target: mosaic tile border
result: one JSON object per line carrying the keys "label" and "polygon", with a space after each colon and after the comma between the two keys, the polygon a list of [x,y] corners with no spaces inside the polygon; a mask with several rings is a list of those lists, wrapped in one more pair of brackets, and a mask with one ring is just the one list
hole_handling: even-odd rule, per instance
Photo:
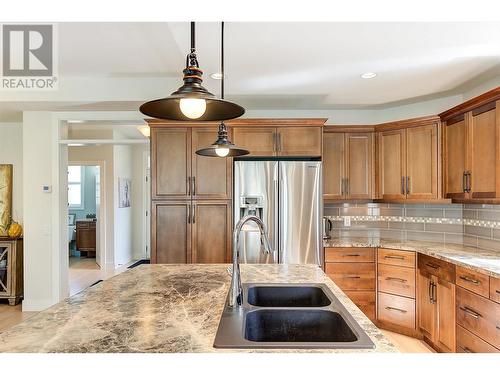
{"label": "mosaic tile border", "polygon": [[424,217],[389,216],[376,215],[356,216],[328,216],[324,216],[333,221],[343,221],[345,217],[350,217],[351,222],[361,222],[365,221],[378,222],[399,222],[438,224],[456,224],[487,228],[500,229],[500,221],[481,220],[461,218],[446,218]]}

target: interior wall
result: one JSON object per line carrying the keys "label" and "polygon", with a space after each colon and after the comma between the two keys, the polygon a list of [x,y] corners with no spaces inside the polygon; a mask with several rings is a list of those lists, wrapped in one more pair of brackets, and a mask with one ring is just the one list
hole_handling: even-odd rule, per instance
{"label": "interior wall", "polygon": [[[115,257],[114,261],[115,267],[128,263],[133,259],[133,253],[132,234],[133,230],[132,221],[132,208],[133,200],[131,196],[131,207],[119,207],[119,178],[133,179],[132,156],[132,148],[128,145],[113,145],[114,169],[113,179],[114,191],[114,215]],[[133,189],[137,188],[132,182],[130,194],[132,194]]]}
{"label": "interior wall", "polygon": [[12,213],[13,219],[19,222],[23,223],[23,140],[23,132],[22,123],[0,123],[0,164],[13,164],[13,200]]}
{"label": "interior wall", "polygon": [[133,259],[144,259],[146,255],[144,244],[146,240],[143,227],[145,218],[145,214],[147,209],[144,198],[146,194],[145,190],[144,171],[143,158],[146,151],[149,155],[149,144],[133,145],[132,148],[132,166],[133,170],[132,187],[132,208],[133,244]]}
{"label": "interior wall", "polygon": [[114,158],[113,145],[101,145],[99,146],[68,147],[68,162],[73,163],[83,162],[104,161],[105,165],[104,170],[104,181],[101,181],[101,184],[104,188],[105,203],[106,201],[105,212],[106,217],[105,224],[105,232],[100,234],[105,236],[106,250],[106,259],[100,260],[105,264],[105,268],[114,268],[114,202],[114,186],[113,182],[114,170],[113,164]]}

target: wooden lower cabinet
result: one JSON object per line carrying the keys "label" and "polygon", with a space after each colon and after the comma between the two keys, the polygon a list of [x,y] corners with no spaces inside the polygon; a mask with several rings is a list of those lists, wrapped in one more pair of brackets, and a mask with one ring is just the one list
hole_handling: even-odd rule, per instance
{"label": "wooden lower cabinet", "polygon": [[325,248],[325,272],[346,294],[363,312],[370,320],[375,321],[375,307],[376,303],[375,290],[376,279],[375,264],[375,248],[349,248]]}
{"label": "wooden lower cabinet", "polygon": [[426,267],[419,266],[418,274],[417,289],[418,321],[418,327],[425,340],[437,350],[441,352],[455,352],[456,343],[455,304],[456,299],[455,284],[442,278],[430,273]]}
{"label": "wooden lower cabinet", "polygon": [[378,293],[377,310],[377,322],[388,324],[391,327],[397,327],[396,330],[400,332],[399,328],[411,330],[415,330],[415,318],[416,314],[415,307],[415,299],[380,292]]}
{"label": "wooden lower cabinet", "polygon": [[23,296],[23,239],[13,239],[2,237],[0,237],[0,299],[7,299],[10,305],[15,305],[19,303]]}
{"label": "wooden lower cabinet", "polygon": [[231,241],[230,237],[231,227],[231,201],[186,201],[162,202],[154,201],[152,205],[152,242],[151,259],[152,263],[226,263],[231,261]]}
{"label": "wooden lower cabinet", "polygon": [[457,328],[457,346],[456,351],[460,353],[500,353],[500,351],[477,336],[473,334],[466,329],[458,325]]}

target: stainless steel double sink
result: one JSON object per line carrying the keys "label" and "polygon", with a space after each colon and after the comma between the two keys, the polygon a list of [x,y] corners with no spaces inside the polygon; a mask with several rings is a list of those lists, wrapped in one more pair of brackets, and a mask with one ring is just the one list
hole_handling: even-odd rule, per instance
{"label": "stainless steel double sink", "polygon": [[375,348],[369,337],[325,284],[243,284],[243,292],[244,300],[242,306],[233,309],[226,305],[221,318],[214,343],[215,348],[237,348],[270,349],[278,348],[315,349],[364,349]]}

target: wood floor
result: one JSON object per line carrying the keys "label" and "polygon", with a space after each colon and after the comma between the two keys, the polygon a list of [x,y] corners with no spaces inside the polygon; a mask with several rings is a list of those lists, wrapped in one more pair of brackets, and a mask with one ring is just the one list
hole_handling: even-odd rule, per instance
{"label": "wood floor", "polygon": [[435,353],[435,351],[431,348],[423,341],[410,337],[396,333],[385,330],[380,330],[388,337],[401,353]]}

